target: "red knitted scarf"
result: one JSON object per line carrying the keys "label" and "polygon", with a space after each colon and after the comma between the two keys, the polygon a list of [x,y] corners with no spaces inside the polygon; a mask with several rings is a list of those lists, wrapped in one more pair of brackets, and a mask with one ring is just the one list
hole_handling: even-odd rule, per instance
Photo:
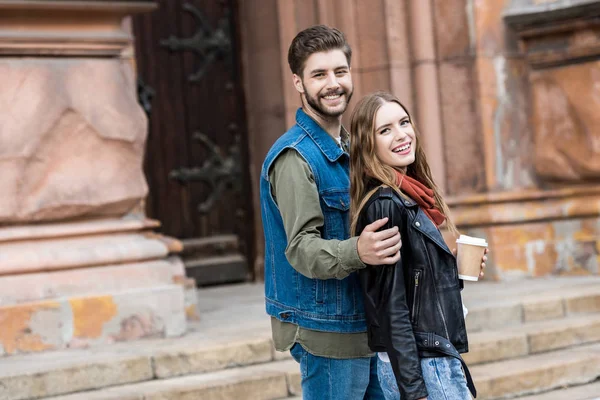
{"label": "red knitted scarf", "polygon": [[446,219],[445,215],[439,210],[435,206],[434,191],[415,179],[405,175],[398,171],[396,177],[396,182],[402,192],[406,194],[418,204],[429,218],[433,221],[435,225],[439,227]]}

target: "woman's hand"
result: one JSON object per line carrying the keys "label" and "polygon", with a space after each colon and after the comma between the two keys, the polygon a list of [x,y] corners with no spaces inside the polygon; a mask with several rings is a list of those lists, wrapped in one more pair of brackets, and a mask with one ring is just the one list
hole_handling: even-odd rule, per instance
{"label": "woman's hand", "polygon": [[484,275],[484,270],[486,266],[487,256],[485,256],[489,253],[489,249],[487,248],[486,248],[482,257],[481,269],[480,271],[479,278],[482,278]]}
{"label": "woman's hand", "polygon": [[[483,276],[485,275],[484,271],[486,267],[487,255],[489,253],[489,249],[487,248],[486,248],[482,257],[480,268],[479,278],[485,277]],[[452,251],[453,254],[456,258],[457,254],[457,250],[455,247]]]}

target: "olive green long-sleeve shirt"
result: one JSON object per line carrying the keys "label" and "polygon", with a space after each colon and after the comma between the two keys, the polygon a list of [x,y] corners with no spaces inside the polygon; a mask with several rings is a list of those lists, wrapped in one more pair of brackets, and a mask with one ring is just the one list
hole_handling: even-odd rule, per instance
{"label": "olive green long-sleeve shirt", "polygon": [[[312,172],[304,159],[292,148],[279,155],[269,174],[272,192],[280,210],[288,241],[286,256],[292,267],[305,276],[315,279],[342,279],[357,270],[365,267],[358,255],[356,237],[344,241],[321,239],[320,230],[324,223],[324,218],[320,204],[318,191]],[[316,331],[302,328],[295,324],[280,321],[272,316],[271,321],[274,344],[277,351],[287,351],[297,342],[313,355],[334,358],[348,358],[365,357],[373,355],[368,346],[366,332],[353,334]]]}

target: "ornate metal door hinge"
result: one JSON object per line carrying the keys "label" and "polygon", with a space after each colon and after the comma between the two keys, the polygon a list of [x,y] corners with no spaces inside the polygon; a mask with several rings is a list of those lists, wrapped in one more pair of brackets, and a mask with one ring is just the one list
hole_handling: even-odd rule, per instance
{"label": "ornate metal door hinge", "polygon": [[202,213],[208,213],[223,194],[225,189],[229,188],[238,193],[242,191],[242,173],[240,165],[241,149],[239,133],[234,136],[234,143],[230,146],[228,155],[223,157],[217,145],[210,140],[206,135],[196,132],[193,136],[194,139],[199,141],[205,145],[210,154],[201,167],[185,168],[181,168],[173,171],[168,175],[172,179],[184,183],[199,181],[204,182],[211,188],[211,192],[207,199],[198,205],[198,211]]}
{"label": "ornate metal door hinge", "polygon": [[180,38],[173,35],[167,39],[160,42],[161,46],[168,48],[171,52],[178,51],[191,51],[197,54],[200,58],[200,64],[195,73],[189,75],[188,80],[192,82],[196,82],[200,80],[212,62],[216,60],[231,60],[232,49],[232,45],[230,37],[231,33],[229,18],[230,14],[229,8],[225,8],[225,16],[218,21],[216,29],[212,30],[212,28],[200,11],[193,5],[189,3],[185,3],[182,8],[194,16],[198,23],[197,31],[192,37],[186,38]]}

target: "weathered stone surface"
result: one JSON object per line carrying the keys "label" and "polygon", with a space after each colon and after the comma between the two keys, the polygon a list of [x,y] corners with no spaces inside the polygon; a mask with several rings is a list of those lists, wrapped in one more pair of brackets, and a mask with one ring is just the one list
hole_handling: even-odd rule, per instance
{"label": "weathered stone surface", "polygon": [[435,24],[434,26],[437,45],[437,56],[439,60],[456,59],[462,57],[467,57],[471,58],[473,49],[475,45],[474,28],[474,11],[470,5],[464,0],[434,0],[433,5]]}
{"label": "weathered stone surface", "polygon": [[593,313],[600,312],[600,294],[595,294],[591,289],[589,293],[571,294],[565,298],[565,310],[569,313]]}
{"label": "weathered stone surface", "polygon": [[129,63],[116,59],[4,58],[0,64],[0,85],[3,89],[0,98],[0,165],[3,172],[0,181],[0,223],[45,221],[84,216],[122,216],[148,194],[142,166],[147,121],[136,99],[134,75]]}
{"label": "weathered stone surface", "polygon": [[600,341],[600,317],[593,315],[583,317],[558,320],[537,326],[535,331],[531,330],[528,334],[529,349],[532,354],[584,344]]}
{"label": "weathered stone surface", "polygon": [[532,88],[533,116],[535,135],[535,165],[537,173],[545,179],[577,182],[590,179],[600,178],[600,118],[597,111],[600,107],[600,99],[595,91],[590,89],[600,85],[600,61],[578,64],[532,72],[530,75]]}
{"label": "weathered stone surface", "polygon": [[[481,230],[465,229],[464,233],[471,235],[486,237],[492,251],[489,257],[493,274],[485,274],[489,278],[500,280],[513,280],[531,277],[540,277],[553,274],[560,275],[595,275],[599,273],[600,260],[597,255],[597,244],[600,238],[599,219],[593,218],[574,218],[558,220],[553,222],[536,222],[513,225],[494,226]],[[564,207],[576,207],[576,204],[570,204],[571,200],[560,201]],[[531,208],[532,217],[536,209]]]}
{"label": "weathered stone surface", "polygon": [[496,361],[524,356],[528,354],[528,349],[527,338],[524,333],[499,330],[500,331],[488,331],[469,334],[469,352],[463,355],[465,362],[469,365],[474,365],[486,362]]}
{"label": "weathered stone surface", "polygon": [[183,349],[176,353],[165,351],[157,354],[153,356],[155,373],[158,378],[164,378],[197,373],[209,372],[236,366],[267,362],[273,359],[271,339],[267,338],[245,341],[241,340],[213,346],[209,346],[203,345],[196,348],[192,347]]}
{"label": "weathered stone surface", "polygon": [[113,292],[123,290],[167,284],[173,282],[172,264],[166,260],[155,260],[146,262],[116,265],[107,265],[97,268],[87,268],[63,270],[54,272],[20,275],[0,276],[0,305],[5,305],[67,296],[82,295],[86,293]]}
{"label": "weathered stone surface", "polygon": [[475,100],[477,91],[475,73],[472,60],[459,59],[461,60],[444,61],[439,65],[441,106],[444,131],[444,152],[447,160],[455,159],[457,154],[461,155],[460,162],[448,162],[446,166],[447,176],[447,192],[451,195],[464,195],[481,192],[486,189],[484,154],[481,150],[484,141],[478,128],[477,104]]}
{"label": "weathered stone surface", "polygon": [[552,319],[561,318],[565,315],[565,312],[562,299],[554,297],[555,298],[533,300],[523,303],[523,310],[524,322],[531,322],[548,320]]}
{"label": "weathered stone surface", "polygon": [[489,306],[480,306],[476,304],[472,306],[468,305],[469,313],[466,319],[466,323],[467,327],[470,332],[476,332],[485,329],[489,329],[503,326],[511,324],[517,324],[522,322],[522,308],[520,304],[511,302],[509,303],[501,304],[497,304]]}
{"label": "weathered stone surface", "polygon": [[[117,385],[149,380],[153,378],[151,363],[149,357],[130,355],[120,355],[112,354],[109,358],[90,361],[86,360],[86,354],[81,355],[62,353],[46,353],[27,358],[22,358],[17,361],[4,360],[4,367],[0,369],[0,398],[10,400],[34,399]],[[40,369],[40,364],[47,366],[47,361],[51,361],[55,367],[51,369]]]}
{"label": "weathered stone surface", "polygon": [[266,370],[261,366],[248,367],[221,371],[213,373],[172,379],[165,381],[157,381],[136,385],[129,385],[126,392],[136,391],[145,395],[144,399],[153,400],[194,400],[198,399],[209,400],[238,399],[244,398],[262,400],[272,400],[287,397],[288,391],[285,372],[280,371],[285,367],[281,364],[278,371]]}
{"label": "weathered stone surface", "polygon": [[163,258],[170,254],[167,246],[158,236],[139,233],[132,233],[128,234],[119,234],[32,241],[7,242],[0,245],[0,275],[9,275],[23,273],[85,267]]}
{"label": "weathered stone surface", "polygon": [[531,155],[534,150],[533,137],[529,123],[530,103],[527,94],[524,90],[527,86],[527,65],[523,60],[512,58],[500,54],[494,57],[488,56],[479,56],[476,61],[476,68],[478,75],[478,85],[480,117],[484,146],[486,178],[489,190],[493,189],[514,190],[534,187],[534,176],[533,161]]}
{"label": "weathered stone surface", "polygon": [[[110,359],[120,362],[115,355],[148,357],[154,368],[152,376],[157,376],[157,367],[165,359],[177,368],[188,367],[185,362],[198,363],[203,359],[215,361],[220,354],[226,362],[213,363],[220,370],[193,376],[162,379],[62,397],[59,400],[142,400],[151,395],[159,398],[176,399],[180,396],[223,399],[254,398],[254,377],[266,383],[277,381],[276,398],[287,398],[288,393],[300,393],[300,371],[295,360],[273,361],[269,324],[264,312],[263,286],[255,284],[241,284],[200,290],[199,303],[203,317],[200,321],[190,324],[191,331],[186,337],[167,339],[152,339],[130,343],[118,343],[110,347],[33,355],[20,355],[13,357],[21,367],[17,368],[9,363],[0,363],[0,376],[29,376],[27,365],[36,364],[36,371],[70,370],[78,358],[94,364]],[[534,346],[534,351],[547,351],[558,346],[580,345],[597,340],[599,316],[571,316],[549,321],[522,324],[523,307],[537,297],[549,303],[554,299],[574,297],[593,298],[599,291],[600,280],[596,277],[552,278],[510,283],[468,282],[463,293],[465,303],[470,310],[466,323],[484,309],[492,316],[495,310],[506,324],[496,323],[478,334],[469,329],[471,352],[464,355],[470,366],[483,398],[494,390],[508,396],[525,386],[527,392],[547,389],[548,382],[563,384],[581,383],[594,373],[581,366],[587,363],[590,367],[596,365],[594,353],[600,361],[600,345],[573,347],[538,355],[523,357],[527,338]],[[566,362],[567,366],[575,365],[578,370],[563,379],[561,365]],[[509,320],[502,317],[511,307],[518,320]],[[493,361],[487,352],[505,360],[482,365],[476,363]],[[572,334],[564,336],[565,327],[570,327]],[[517,383],[514,387],[508,384],[512,379]],[[245,362],[255,365],[242,367]],[[69,360],[70,353],[78,355]],[[56,363],[64,357],[64,364]],[[229,345],[235,350],[223,349]]]}
{"label": "weathered stone surface", "polygon": [[469,368],[478,388],[478,399],[493,399],[537,392],[574,384],[581,384],[595,380],[600,374],[600,345],[590,345],[528,357],[524,359],[512,360],[476,366]]}
{"label": "weathered stone surface", "polygon": [[593,0],[511,0],[504,13],[504,17],[511,25],[521,26],[557,22],[562,19],[569,19],[584,16],[589,16],[592,11],[598,12],[599,8],[597,1]]}
{"label": "weathered stone surface", "polygon": [[122,218],[98,219],[84,221],[56,223],[52,224],[19,225],[15,226],[4,226],[0,228],[0,243],[39,239],[61,238],[79,236],[96,235],[110,233],[139,231],[141,230],[152,229],[160,227],[160,222],[155,220],[148,219],[142,216],[128,215]]}
{"label": "weathered stone surface", "polygon": [[90,393],[84,393],[68,396],[54,398],[51,400],[100,400],[104,399],[149,400],[217,400],[240,399],[272,400],[285,398],[289,396],[286,375],[290,368],[290,362],[280,362],[269,365],[260,365],[221,371],[207,374],[161,380],[110,388],[97,392],[94,396],[84,397]]}
{"label": "weathered stone surface", "polygon": [[50,301],[29,303],[0,307],[0,344],[2,353],[11,354],[33,352],[70,347],[84,347],[149,337],[166,337],[183,335],[186,328],[183,291],[179,285],[163,285],[96,296],[67,297]]}
{"label": "weathered stone surface", "polygon": [[566,388],[562,388],[549,392],[519,398],[519,400],[563,400],[567,399],[588,400],[597,400],[600,389],[600,382]]}

